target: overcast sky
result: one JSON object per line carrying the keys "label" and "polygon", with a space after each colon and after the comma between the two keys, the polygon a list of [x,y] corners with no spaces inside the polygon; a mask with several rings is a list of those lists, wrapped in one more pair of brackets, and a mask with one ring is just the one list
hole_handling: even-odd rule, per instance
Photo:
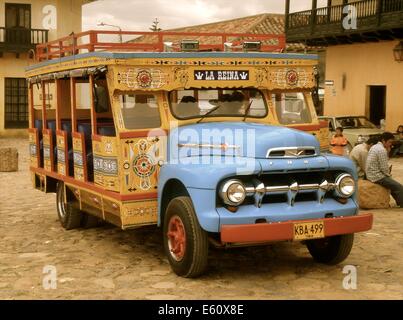
{"label": "overcast sky", "polygon": [[[213,22],[263,13],[284,13],[284,8],[285,0],[123,0],[99,0],[83,7],[83,30],[96,29],[114,29],[109,27],[98,27],[97,24],[101,22],[120,26],[124,30],[147,31],[156,17],[160,22],[159,27],[163,29],[168,29]],[[298,11],[310,8],[312,0],[291,0],[291,11]],[[318,7],[326,3],[326,0],[318,0]]]}

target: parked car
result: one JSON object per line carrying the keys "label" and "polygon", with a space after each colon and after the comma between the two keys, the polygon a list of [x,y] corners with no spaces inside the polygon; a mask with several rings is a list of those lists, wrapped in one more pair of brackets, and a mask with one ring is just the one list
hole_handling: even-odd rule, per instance
{"label": "parked car", "polygon": [[370,137],[375,136],[380,136],[384,131],[376,127],[376,125],[369,121],[366,117],[362,116],[322,116],[317,118],[321,120],[327,120],[329,123],[329,139],[333,136],[337,127],[342,127],[344,136],[346,137],[349,143],[347,147],[350,152],[353,147],[359,144],[366,142]]}

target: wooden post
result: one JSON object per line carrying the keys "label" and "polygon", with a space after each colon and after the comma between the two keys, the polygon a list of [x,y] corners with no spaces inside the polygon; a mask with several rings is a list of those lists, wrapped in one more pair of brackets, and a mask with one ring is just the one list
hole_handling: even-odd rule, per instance
{"label": "wooden post", "polygon": [[70,79],[70,85],[71,105],[71,117],[72,127],[72,131],[74,134],[77,130],[77,122],[76,103],[76,79],[72,77]]}
{"label": "wooden post", "polygon": [[33,84],[30,84],[29,87],[29,120],[30,128],[34,128],[35,126],[35,118],[34,101]]}
{"label": "wooden post", "polygon": [[57,79],[55,80],[56,92],[56,131],[62,130],[61,129],[61,88],[61,84],[59,79]]}
{"label": "wooden post", "polygon": [[98,134],[97,129],[97,117],[95,107],[94,87],[95,86],[94,75],[90,75],[89,78],[90,93],[90,97],[91,113],[92,135],[96,135]]}
{"label": "wooden post", "polygon": [[42,90],[42,128],[43,130],[47,129],[47,125],[46,108],[46,89],[45,82],[43,81],[41,82]]}

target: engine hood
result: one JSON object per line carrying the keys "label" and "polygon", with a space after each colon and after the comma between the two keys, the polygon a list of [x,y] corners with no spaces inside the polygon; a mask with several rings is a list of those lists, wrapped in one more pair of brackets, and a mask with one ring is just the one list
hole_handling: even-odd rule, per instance
{"label": "engine hood", "polygon": [[321,152],[318,140],[312,135],[301,131],[279,126],[274,126],[254,123],[236,122],[211,122],[183,126],[175,129],[170,132],[169,154],[171,160],[176,158],[211,155],[212,156],[232,156],[262,159],[267,157],[268,150],[275,148],[310,147],[314,147],[317,155]]}

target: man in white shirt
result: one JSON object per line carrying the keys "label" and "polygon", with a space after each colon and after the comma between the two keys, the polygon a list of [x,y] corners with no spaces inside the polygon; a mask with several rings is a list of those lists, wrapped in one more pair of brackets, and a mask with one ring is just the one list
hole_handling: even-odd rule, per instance
{"label": "man in white shirt", "polygon": [[367,142],[360,144],[354,147],[350,153],[349,157],[355,164],[357,169],[358,177],[362,179],[365,179],[366,175],[365,173],[367,157],[369,152],[370,148],[378,142],[378,138],[372,137],[367,140]]}
{"label": "man in white shirt", "polygon": [[381,137],[381,141],[379,142],[371,148],[368,154],[366,166],[366,175],[368,180],[374,183],[381,185],[386,188],[391,190],[391,193],[396,202],[398,206],[403,207],[403,187],[400,183],[395,180],[391,178],[390,169],[388,163],[388,154],[394,140],[394,135],[389,132],[384,132]]}

